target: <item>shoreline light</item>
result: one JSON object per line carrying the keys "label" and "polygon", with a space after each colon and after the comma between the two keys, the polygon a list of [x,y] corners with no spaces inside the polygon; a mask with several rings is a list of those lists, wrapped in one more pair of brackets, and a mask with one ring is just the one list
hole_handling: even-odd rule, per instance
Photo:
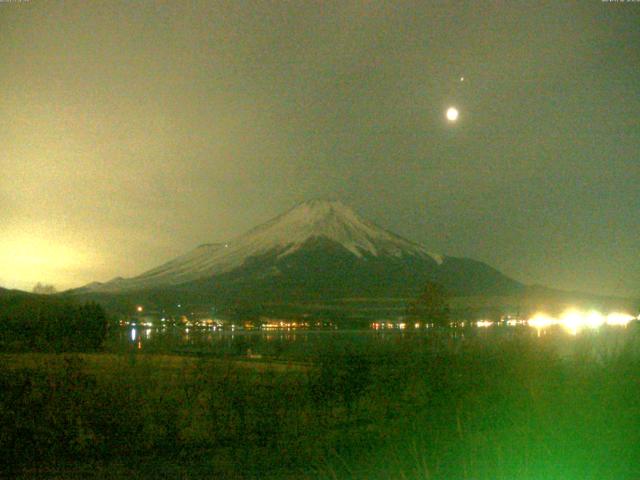
{"label": "shoreline light", "polygon": [[609,325],[622,325],[626,326],[629,323],[634,320],[634,317],[628,314],[624,313],[616,312],[612,312],[607,316],[606,323]]}
{"label": "shoreline light", "polygon": [[557,320],[543,313],[538,313],[528,320],[528,325],[533,327],[537,329],[542,329],[547,328],[556,324],[557,324]]}
{"label": "shoreline light", "polygon": [[551,327],[558,325],[571,334],[575,335],[580,331],[587,329],[595,330],[604,325],[615,326],[625,326],[635,319],[632,315],[620,312],[612,312],[605,316],[600,312],[593,310],[586,312],[573,308],[565,311],[558,317],[554,317],[542,312],[538,312],[526,321],[527,325],[531,326],[539,331]]}

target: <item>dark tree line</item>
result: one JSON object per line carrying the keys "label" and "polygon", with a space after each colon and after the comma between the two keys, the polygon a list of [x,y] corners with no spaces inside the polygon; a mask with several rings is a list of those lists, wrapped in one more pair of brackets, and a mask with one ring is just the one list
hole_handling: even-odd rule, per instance
{"label": "dark tree line", "polygon": [[409,321],[409,325],[414,321],[423,321],[438,326],[449,326],[450,316],[449,295],[443,286],[434,282],[427,282],[417,299],[408,306],[407,311],[407,317]]}
{"label": "dark tree line", "polygon": [[106,336],[108,324],[104,309],[100,305],[93,303],[79,305],[68,301],[37,296],[26,295],[0,299],[0,348],[4,350],[19,351],[54,351],[58,352],[77,351],[94,351],[100,348]]}
{"label": "dark tree line", "polygon": [[53,285],[49,284],[44,284],[40,282],[38,282],[34,287],[32,291],[34,292],[32,293],[40,294],[49,295],[57,293],[57,289]]}

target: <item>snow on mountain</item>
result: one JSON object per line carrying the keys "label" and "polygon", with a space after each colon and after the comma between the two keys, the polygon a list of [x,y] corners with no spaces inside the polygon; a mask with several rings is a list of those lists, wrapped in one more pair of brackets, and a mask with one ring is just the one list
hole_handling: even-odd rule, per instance
{"label": "snow on mountain", "polygon": [[298,251],[310,239],[323,238],[337,243],[357,257],[370,256],[414,257],[429,258],[441,265],[443,257],[429,252],[423,247],[400,237],[372,223],[360,218],[352,209],[338,201],[315,200],[300,204],[287,212],[224,244],[205,244],[182,256],[131,279],[118,279],[90,288],[95,291],[129,290],[167,285],[175,285],[231,271],[241,266],[249,258],[274,253],[281,258]]}
{"label": "snow on mountain", "polygon": [[429,253],[426,249],[360,218],[352,209],[337,201],[323,201],[317,200],[301,204],[282,215],[252,230],[238,239],[237,244],[248,247],[253,252],[260,253],[276,248],[284,248],[280,256],[285,256],[299,249],[309,238],[322,237],[338,243],[358,257],[362,257],[365,252],[373,256],[384,255],[400,256],[405,255],[430,256],[440,263],[440,257]]}

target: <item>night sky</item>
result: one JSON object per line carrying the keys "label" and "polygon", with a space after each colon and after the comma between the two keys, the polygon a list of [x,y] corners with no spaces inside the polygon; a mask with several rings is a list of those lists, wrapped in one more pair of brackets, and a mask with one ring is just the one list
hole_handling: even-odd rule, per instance
{"label": "night sky", "polygon": [[[369,219],[434,251],[483,260],[518,280],[563,289],[632,296],[640,294],[640,2],[609,3],[598,0],[538,2],[387,2],[365,1],[93,2],[11,1],[0,2],[0,286],[30,290],[38,280],[62,289],[139,273],[205,242],[225,241],[309,198],[338,198]],[[458,122],[449,123],[444,115],[449,105],[459,108]]]}

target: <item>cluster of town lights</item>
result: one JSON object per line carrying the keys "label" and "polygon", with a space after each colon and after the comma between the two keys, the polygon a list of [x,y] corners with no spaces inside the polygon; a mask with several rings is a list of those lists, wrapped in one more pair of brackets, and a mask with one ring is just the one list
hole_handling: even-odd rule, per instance
{"label": "cluster of town lights", "polygon": [[[535,314],[527,320],[518,321],[516,320],[508,321],[507,324],[512,325],[520,324],[527,325],[534,328],[539,331],[558,325],[573,335],[584,329],[596,329],[604,325],[617,326],[625,326],[636,318],[629,314],[617,312],[613,312],[606,315],[594,310],[586,311],[582,311],[575,309],[569,309],[563,313],[557,318],[541,312]],[[495,323],[485,320],[477,321],[477,327],[489,327]]]}
{"label": "cluster of town lights", "polygon": [[538,313],[528,320],[528,325],[540,330],[556,325],[560,325],[568,332],[575,335],[580,331],[586,328],[591,329],[596,329],[604,325],[619,326],[625,326],[636,318],[632,316],[624,313],[615,312],[605,315],[597,311],[593,310],[586,312],[572,309],[565,311],[559,318],[552,317],[542,313]]}

